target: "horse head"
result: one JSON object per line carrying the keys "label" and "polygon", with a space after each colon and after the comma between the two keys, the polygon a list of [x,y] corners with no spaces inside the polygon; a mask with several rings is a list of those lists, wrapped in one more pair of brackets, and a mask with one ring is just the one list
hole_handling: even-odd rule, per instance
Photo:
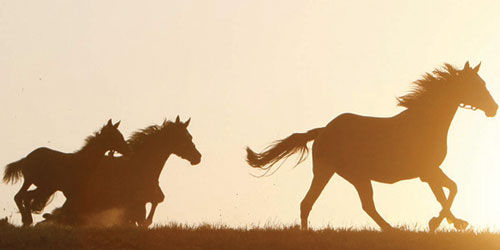
{"label": "horse head", "polygon": [[114,124],[110,118],[107,123],[101,130],[99,134],[102,139],[104,146],[106,150],[115,150],[122,154],[126,156],[131,153],[131,151],[121,132],[117,129],[120,123],[120,121]]}
{"label": "horse head", "polygon": [[464,68],[456,73],[459,75],[459,82],[458,95],[460,107],[474,109],[480,109],[484,112],[487,117],[495,117],[498,107],[498,105],[493,98],[486,87],[484,80],[480,77],[478,73],[481,63],[479,63],[476,67],[472,68],[469,66],[469,62],[466,62]]}
{"label": "horse head", "polygon": [[[172,139],[175,144],[174,144],[172,153],[178,156],[183,159],[188,160],[192,165],[196,165],[200,163],[201,159],[201,154],[196,148],[192,140],[192,137],[187,129],[191,119],[190,117],[186,122],[181,122],[179,116],[177,116],[176,121],[172,125]],[[167,123],[165,121],[164,125]]]}

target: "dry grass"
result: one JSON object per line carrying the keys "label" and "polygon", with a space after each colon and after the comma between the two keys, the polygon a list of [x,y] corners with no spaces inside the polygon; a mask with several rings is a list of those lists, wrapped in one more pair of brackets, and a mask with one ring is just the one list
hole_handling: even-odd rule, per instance
{"label": "dry grass", "polygon": [[382,232],[367,230],[339,230],[329,229],[314,231],[302,231],[295,227],[243,229],[236,229],[205,225],[195,227],[179,225],[170,225],[158,227],[151,229],[127,228],[75,228],[55,226],[48,226],[29,228],[18,228],[0,220],[0,249],[172,249],[298,249],[422,249],[426,250],[435,249],[500,249],[500,234],[487,232],[447,232],[431,233],[406,230],[390,232]]}

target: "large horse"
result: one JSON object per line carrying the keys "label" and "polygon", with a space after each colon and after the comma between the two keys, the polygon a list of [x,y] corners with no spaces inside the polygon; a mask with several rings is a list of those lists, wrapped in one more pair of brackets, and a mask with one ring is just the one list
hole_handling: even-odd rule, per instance
{"label": "large horse", "polygon": [[[363,209],[384,231],[392,228],[379,214],[375,208],[371,181],[386,183],[393,183],[403,180],[418,178],[427,183],[442,207],[440,214],[429,221],[430,231],[434,231],[445,218],[458,229],[465,229],[469,223],[455,217],[450,210],[453,201],[457,192],[457,185],[439,169],[447,153],[447,136],[449,128],[458,107],[483,110],[487,117],[495,117],[498,106],[486,88],[485,83],[478,74],[480,64],[472,69],[467,61],[462,71],[446,63],[444,69],[435,69],[432,74],[426,73],[422,79],[415,81],[413,91],[398,98],[398,105],[407,109],[392,117],[383,118],[362,116],[348,113],[340,115],[331,121],[326,127],[313,129],[305,133],[297,133],[275,143],[261,153],[256,153],[247,147],[247,162],[253,167],[269,171],[277,162],[290,156],[295,153],[300,153],[298,164],[304,160],[308,151],[307,142],[314,140],[312,148],[313,160],[313,179],[311,185],[300,206],[301,214],[301,228],[308,229],[308,217],[313,205],[332,176],[336,173],[354,185],[359,195]],[[449,190],[449,196],[445,197],[444,186]]]}
{"label": "large horse", "polygon": [[[111,120],[99,131],[88,137],[84,146],[79,150],[73,153],[64,153],[43,147],[35,150],[20,160],[12,163],[6,166],[3,179],[4,183],[14,183],[24,176],[24,182],[19,192],[16,194],[14,199],[22,216],[22,221],[24,226],[28,226],[32,224],[33,220],[31,212],[40,213],[47,204],[52,196],[57,191],[62,191],[67,198],[72,196],[86,180],[86,177],[103,157],[106,151],[111,150],[116,150],[126,156],[130,151],[128,146],[123,136],[118,129],[119,122],[113,125]],[[33,183],[37,187],[35,190],[27,191]]]}
{"label": "large horse", "polygon": [[[73,204],[68,201],[61,208],[56,210],[51,214],[43,215],[48,219],[57,223],[78,225],[83,224],[89,224],[88,218],[107,210],[117,209],[123,212],[121,218],[115,223],[122,224],[136,224],[147,227],[151,225],[156,207],[164,199],[164,195],[159,186],[158,180],[165,163],[172,153],[188,161],[193,165],[197,165],[201,160],[201,155],[192,142],[192,137],[187,129],[190,121],[181,122],[178,115],[175,122],[165,120],[162,125],[154,125],[138,131],[133,134],[128,141],[132,154],[129,158],[107,156],[101,161],[89,180],[81,189],[79,196],[72,200]],[[146,217],[146,203],[152,203],[150,214]]]}

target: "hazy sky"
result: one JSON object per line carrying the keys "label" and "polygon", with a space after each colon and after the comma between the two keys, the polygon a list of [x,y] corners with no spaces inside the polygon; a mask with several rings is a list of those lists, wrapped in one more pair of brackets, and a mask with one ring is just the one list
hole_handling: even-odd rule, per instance
{"label": "hazy sky", "polygon": [[[482,61],[480,73],[494,98],[500,99],[500,4],[496,1],[249,1],[232,0],[205,1],[141,1],[134,4],[118,1],[0,1],[0,116],[3,120],[0,132],[0,167],[19,159],[41,145],[70,153],[80,148],[85,137],[103,125],[107,119],[122,120],[121,131],[127,136],[135,130],[180,115],[183,120],[193,117],[189,129],[203,157],[201,165],[193,167],[185,161],[173,156],[167,161],[159,182],[167,198],[158,208],[155,223],[221,223],[236,226],[299,223],[299,203],[308,189],[312,176],[310,158],[294,170],[292,161],[271,177],[258,179],[251,176],[255,171],[246,165],[244,147],[248,145],[257,150],[292,133],[323,126],[340,113],[349,112],[378,116],[391,116],[403,110],[396,106],[395,97],[407,93],[413,80],[446,62],[461,66],[469,59],[473,66]],[[441,167],[458,185],[458,193],[453,208],[456,216],[468,220],[476,227],[499,226],[500,186],[500,118],[487,119],[480,111],[459,110],[450,130],[448,157]],[[390,185],[374,183],[376,207],[390,224],[427,226],[427,221],[441,210],[428,185],[413,179]],[[377,226],[363,211],[354,187],[336,175],[329,183],[311,212],[310,221],[313,227]],[[19,183],[13,186],[0,185],[0,217],[11,216],[13,221],[21,222],[13,197],[20,187]],[[64,202],[63,194],[59,194],[51,208]]]}

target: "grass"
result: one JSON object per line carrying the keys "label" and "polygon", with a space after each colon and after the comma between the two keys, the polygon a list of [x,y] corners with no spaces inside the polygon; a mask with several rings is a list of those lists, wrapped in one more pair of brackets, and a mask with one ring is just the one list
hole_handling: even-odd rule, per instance
{"label": "grass", "polygon": [[329,229],[313,231],[303,231],[295,227],[240,229],[206,225],[194,226],[178,225],[174,224],[147,229],[129,227],[99,228],[76,228],[56,226],[44,226],[28,228],[14,227],[5,221],[0,221],[0,249],[168,249],[172,250],[181,249],[299,249],[417,249],[429,250],[434,249],[500,249],[500,234],[487,232],[440,232],[436,233],[420,232],[409,230],[401,230],[390,232],[382,232],[370,230]]}

